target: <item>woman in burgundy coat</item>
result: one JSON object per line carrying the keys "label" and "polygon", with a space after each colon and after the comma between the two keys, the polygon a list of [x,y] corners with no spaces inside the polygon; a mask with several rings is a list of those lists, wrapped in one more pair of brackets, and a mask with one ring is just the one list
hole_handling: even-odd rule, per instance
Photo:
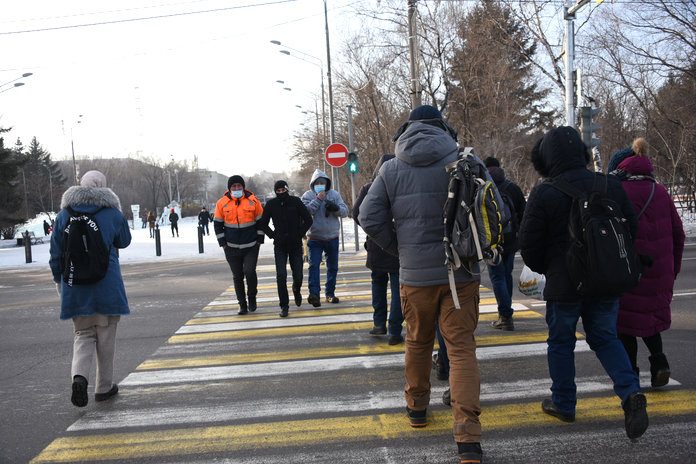
{"label": "woman in burgundy coat", "polygon": [[[621,296],[617,330],[635,370],[638,373],[637,356],[637,337],[641,337],[650,351],[651,386],[656,387],[667,385],[670,375],[670,368],[663,351],[661,333],[669,328],[671,323],[671,305],[674,281],[680,270],[685,237],[683,227],[675,206],[666,189],[654,180],[653,165],[647,156],[647,142],[641,137],[633,142],[631,149],[616,153],[612,158],[609,168],[622,179],[622,185],[638,216],[638,229],[635,245],[637,254],[651,257],[652,265],[643,267],[643,275],[637,287]],[[618,170],[613,170],[618,164]]]}

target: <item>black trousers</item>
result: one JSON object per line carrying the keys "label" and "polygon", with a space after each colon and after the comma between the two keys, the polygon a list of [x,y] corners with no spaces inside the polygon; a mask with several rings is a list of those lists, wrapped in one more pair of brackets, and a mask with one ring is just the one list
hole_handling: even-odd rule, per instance
{"label": "black trousers", "polygon": [[293,294],[300,294],[303,280],[303,253],[302,244],[299,243],[290,247],[274,247],[275,264],[277,276],[277,287],[280,307],[285,308],[289,307],[289,297],[287,289],[287,263],[289,259],[293,282],[292,284]]}
{"label": "black trousers", "polygon": [[[247,307],[247,296],[251,305],[256,306],[257,284],[257,278],[256,269],[259,251],[259,244],[246,249],[235,249],[228,247],[224,247],[225,255],[233,275],[233,279],[236,297],[241,307]],[[248,291],[245,291],[244,278],[248,287]]]}
{"label": "black trousers", "polygon": [[198,224],[203,228],[203,229],[206,234],[209,235],[209,223],[207,222],[203,223]]}
{"label": "black trousers", "polygon": [[175,236],[175,232],[176,230],[176,235],[178,238],[178,223],[174,222],[172,222],[171,225],[172,236],[174,237]]}

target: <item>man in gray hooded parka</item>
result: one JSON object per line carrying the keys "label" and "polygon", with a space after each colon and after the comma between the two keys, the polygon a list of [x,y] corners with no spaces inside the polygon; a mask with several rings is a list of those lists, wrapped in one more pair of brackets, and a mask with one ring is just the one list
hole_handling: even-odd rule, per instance
{"label": "man in gray hooded parka", "polygon": [[323,171],[316,169],[313,174],[309,185],[310,189],[303,194],[302,201],[309,211],[313,219],[312,225],[308,231],[309,267],[308,283],[309,291],[308,302],[315,307],[321,306],[320,295],[320,265],[322,253],[326,253],[327,259],[327,274],[325,288],[326,302],[338,304],[339,300],[335,295],[336,278],[338,270],[338,262],[339,248],[338,243],[340,227],[339,217],[343,218],[348,215],[348,209],[340,194],[331,188],[331,180]]}
{"label": "man in gray hooded parka", "polygon": [[407,415],[412,427],[423,427],[427,425],[426,409],[430,401],[430,381],[431,359],[435,336],[435,327],[438,322],[450,357],[450,376],[451,402],[454,419],[454,434],[461,462],[480,462],[482,454],[480,444],[480,379],[476,356],[474,333],[478,322],[479,280],[478,265],[471,274],[462,269],[454,273],[461,310],[455,308],[448,280],[443,241],[443,209],[448,189],[448,177],[445,166],[457,159],[458,151],[455,132],[446,124],[438,110],[427,104],[414,109],[397,135],[395,148],[396,158],[385,163],[380,170],[360,208],[359,221],[366,233],[382,248],[400,257],[400,273],[402,310],[407,326],[405,357],[405,392]]}

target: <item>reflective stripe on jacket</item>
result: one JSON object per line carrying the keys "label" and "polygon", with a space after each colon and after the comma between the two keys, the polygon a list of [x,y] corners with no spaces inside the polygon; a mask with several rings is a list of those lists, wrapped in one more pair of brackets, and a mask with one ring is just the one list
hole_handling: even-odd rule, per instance
{"label": "reflective stripe on jacket", "polygon": [[226,245],[232,248],[241,249],[253,247],[264,234],[262,230],[257,230],[257,222],[262,218],[263,208],[260,201],[250,192],[245,189],[243,198],[238,199],[232,198],[228,191],[217,201],[214,218],[214,229],[220,246]]}

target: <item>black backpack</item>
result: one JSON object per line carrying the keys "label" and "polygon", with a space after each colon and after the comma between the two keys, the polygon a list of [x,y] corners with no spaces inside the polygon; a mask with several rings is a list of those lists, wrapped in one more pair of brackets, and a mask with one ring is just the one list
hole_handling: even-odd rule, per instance
{"label": "black backpack", "polygon": [[509,195],[508,188],[512,183],[511,181],[506,179],[498,188],[498,190],[503,201],[503,207],[507,216],[509,219],[503,223],[503,245],[516,237],[519,230],[519,224],[517,218],[515,206],[511,196]]}
{"label": "black backpack", "polygon": [[104,278],[108,270],[110,251],[104,241],[98,224],[95,219],[94,215],[75,211],[68,206],[66,209],[70,215],[69,221],[63,232],[62,245],[62,273],[64,282],[69,286],[91,284],[98,282]]}
{"label": "black backpack", "polygon": [[576,291],[583,296],[604,297],[618,296],[636,286],[640,280],[642,269],[640,260],[635,252],[628,222],[617,203],[607,195],[608,180],[603,174],[596,174],[595,182],[603,177],[605,182],[603,191],[594,188],[589,192],[581,192],[564,179],[556,178],[550,181],[550,185],[573,199],[569,220],[569,230],[571,245],[566,254],[567,266],[571,280],[576,286]]}

